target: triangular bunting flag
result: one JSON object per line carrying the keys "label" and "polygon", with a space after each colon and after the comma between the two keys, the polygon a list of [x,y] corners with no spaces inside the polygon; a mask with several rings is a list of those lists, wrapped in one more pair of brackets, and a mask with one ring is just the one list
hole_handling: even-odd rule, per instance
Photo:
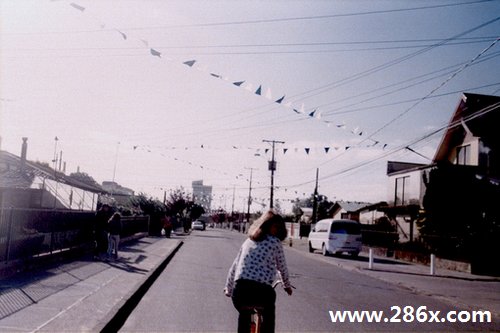
{"label": "triangular bunting flag", "polygon": [[118,30],[117,30],[120,34],[124,40],[127,40],[127,35],[124,33]]}
{"label": "triangular bunting flag", "polygon": [[272,95],[271,90],[269,87],[266,92],[266,93],[265,97],[270,100],[272,99]]}
{"label": "triangular bunting flag", "polygon": [[304,113],[305,112],[305,108],[304,103],[302,103],[301,108],[299,110],[300,113]]}
{"label": "triangular bunting flag", "polygon": [[[281,104],[285,97],[285,95],[284,94],[283,96],[274,102]],[[298,111],[294,109],[295,112],[299,112]]]}
{"label": "triangular bunting flag", "polygon": [[316,111],[316,109],[310,113],[309,114],[310,117],[314,117],[314,115]]}
{"label": "triangular bunting flag", "polygon": [[305,148],[305,152],[308,154],[309,154],[310,148]]}
{"label": "triangular bunting flag", "polygon": [[188,66],[191,67],[196,63],[196,60],[189,60],[191,61],[186,61],[182,63],[186,65]]}
{"label": "triangular bunting flag", "polygon": [[284,148],[283,150],[283,154],[287,154],[286,153],[288,150],[288,148]]}
{"label": "triangular bunting flag", "polygon": [[161,58],[161,52],[158,51],[152,48],[151,47],[150,52],[153,56],[157,56]]}
{"label": "triangular bunting flag", "polygon": [[328,153],[330,148],[331,147],[324,147],[325,151],[325,153]]}
{"label": "triangular bunting flag", "polygon": [[255,94],[260,95],[261,95],[262,86],[260,84],[259,88],[255,91]]}
{"label": "triangular bunting flag", "polygon": [[236,81],[238,82],[233,82],[233,85],[238,86],[238,87],[242,85],[245,81]]}
{"label": "triangular bunting flag", "polygon": [[83,12],[85,9],[85,7],[83,7],[75,3],[71,3],[70,5],[74,8],[79,10]]}

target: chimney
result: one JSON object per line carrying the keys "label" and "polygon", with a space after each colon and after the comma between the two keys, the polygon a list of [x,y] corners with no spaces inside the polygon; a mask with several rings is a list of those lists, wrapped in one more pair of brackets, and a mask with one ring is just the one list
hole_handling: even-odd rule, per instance
{"label": "chimney", "polygon": [[28,138],[27,137],[23,137],[22,140],[23,140],[21,154],[21,159],[20,163],[21,171],[24,171],[25,166],[27,157],[27,142]]}

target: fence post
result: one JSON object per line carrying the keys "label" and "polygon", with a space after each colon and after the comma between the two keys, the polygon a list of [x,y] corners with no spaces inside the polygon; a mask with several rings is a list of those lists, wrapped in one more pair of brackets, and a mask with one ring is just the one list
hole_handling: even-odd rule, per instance
{"label": "fence post", "polygon": [[435,275],[435,256],[436,255],[432,254],[430,256],[430,275]]}
{"label": "fence post", "polygon": [[371,247],[369,250],[369,269],[372,270],[373,268],[373,250]]}

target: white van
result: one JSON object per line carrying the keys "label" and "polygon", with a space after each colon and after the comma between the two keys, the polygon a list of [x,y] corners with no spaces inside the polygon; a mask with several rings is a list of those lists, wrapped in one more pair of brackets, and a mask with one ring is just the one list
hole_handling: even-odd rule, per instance
{"label": "white van", "polygon": [[362,239],[360,223],[356,221],[344,219],[340,220],[324,219],[316,223],[311,230],[308,237],[309,248],[309,252],[313,252],[317,249],[322,251],[322,254],[326,256],[331,253],[339,254],[343,252],[347,252],[353,256],[358,256],[362,248]]}

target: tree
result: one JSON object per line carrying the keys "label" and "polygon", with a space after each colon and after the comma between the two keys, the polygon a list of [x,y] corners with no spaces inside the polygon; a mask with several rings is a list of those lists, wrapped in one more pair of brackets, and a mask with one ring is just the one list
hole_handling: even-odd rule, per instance
{"label": "tree", "polygon": [[191,201],[189,201],[187,207],[187,211],[191,219],[194,220],[198,219],[199,217],[205,213],[205,209],[202,206]]}
{"label": "tree", "polygon": [[166,209],[164,204],[158,200],[152,198],[143,193],[141,193],[138,195],[130,198],[130,204],[134,207],[139,207],[145,215],[150,215],[150,228],[149,232],[153,235],[157,235],[161,234],[161,230],[162,226],[160,222],[162,217],[166,214]]}
{"label": "tree", "polygon": [[[329,201],[325,195],[319,194],[317,196],[317,220],[319,220],[330,217],[329,215],[329,211],[333,204],[333,202]],[[314,194],[310,194],[312,195],[308,198],[302,199],[296,199],[293,206],[292,210],[296,217],[302,214],[300,207],[313,208],[314,202]]]}
{"label": "tree", "polygon": [[190,200],[188,196],[182,187],[177,189],[170,193],[169,197],[165,203],[167,214],[173,216],[177,216],[181,218],[185,218],[189,212],[187,210]]}
{"label": "tree", "polygon": [[500,196],[498,185],[494,185],[485,178],[479,178],[474,167],[442,163],[430,171],[428,180],[426,180],[426,191],[423,201],[426,216],[418,222],[421,235],[425,238],[427,243],[441,255],[482,258],[485,253],[493,253],[499,251],[491,244],[497,244],[498,236],[500,229],[495,221],[498,221],[498,203]]}

